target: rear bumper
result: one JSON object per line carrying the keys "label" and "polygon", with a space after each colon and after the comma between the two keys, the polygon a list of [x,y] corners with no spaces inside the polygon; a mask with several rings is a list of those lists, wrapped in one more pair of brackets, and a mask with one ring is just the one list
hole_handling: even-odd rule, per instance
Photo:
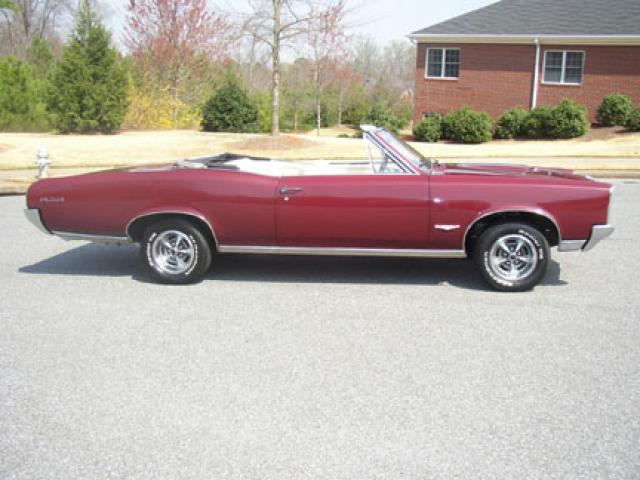
{"label": "rear bumper", "polygon": [[39,230],[43,233],[48,234],[52,233],[45,227],[41,217],[39,209],[25,209],[24,212],[27,219]]}
{"label": "rear bumper", "polygon": [[611,235],[614,231],[614,227],[610,225],[594,225],[592,228],[591,234],[588,240],[568,240],[560,242],[558,249],[561,252],[577,251],[581,250],[586,252],[592,249],[601,241]]}

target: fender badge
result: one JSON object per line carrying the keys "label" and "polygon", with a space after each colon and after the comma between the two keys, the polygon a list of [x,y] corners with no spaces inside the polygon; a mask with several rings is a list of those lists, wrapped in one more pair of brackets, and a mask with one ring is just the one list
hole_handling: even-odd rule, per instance
{"label": "fender badge", "polygon": [[65,202],[65,198],[63,197],[41,197],[40,200],[41,203],[61,203]]}

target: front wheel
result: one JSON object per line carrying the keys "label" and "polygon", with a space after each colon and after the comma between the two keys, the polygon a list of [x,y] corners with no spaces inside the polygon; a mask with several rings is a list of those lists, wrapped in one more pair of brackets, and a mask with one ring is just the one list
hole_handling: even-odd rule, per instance
{"label": "front wheel", "polygon": [[548,268],[550,248],[547,239],[535,228],[527,224],[515,223],[506,223],[489,227],[480,237],[475,248],[474,257],[477,267],[485,280],[495,289],[502,291],[523,291],[530,290],[542,280]]}
{"label": "front wheel", "polygon": [[201,231],[188,221],[180,219],[168,219],[152,225],[145,231],[141,244],[141,255],[144,263],[150,273],[158,280],[163,283],[174,284],[185,284],[197,282],[205,275],[211,265],[212,257],[211,249],[207,240]]}

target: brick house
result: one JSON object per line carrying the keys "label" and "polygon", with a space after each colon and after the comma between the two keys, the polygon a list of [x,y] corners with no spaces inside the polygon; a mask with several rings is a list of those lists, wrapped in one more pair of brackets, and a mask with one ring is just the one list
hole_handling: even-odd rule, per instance
{"label": "brick house", "polygon": [[417,44],[417,57],[414,120],[418,121],[427,114],[448,112],[466,106],[487,112],[495,117],[515,105],[530,108],[540,105],[554,104],[567,97],[587,106],[591,120],[595,121],[596,111],[604,96],[615,91],[630,95],[635,104],[640,104],[640,0],[503,0],[483,8],[415,32],[408,36]]}

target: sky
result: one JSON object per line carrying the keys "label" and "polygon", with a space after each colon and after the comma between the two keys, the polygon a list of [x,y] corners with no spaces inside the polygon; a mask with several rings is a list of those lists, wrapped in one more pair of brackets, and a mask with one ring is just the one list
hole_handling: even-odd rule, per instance
{"label": "sky", "polygon": [[[495,2],[495,0],[350,0],[350,5],[357,5],[353,22],[356,26],[353,33],[366,35],[371,37],[381,44],[389,41],[406,39],[406,35],[414,31],[482,7]],[[126,16],[126,6],[129,0],[112,0],[108,2],[106,20],[114,35],[114,39],[121,44],[123,28]],[[227,5],[235,3],[231,0],[226,0]]]}

